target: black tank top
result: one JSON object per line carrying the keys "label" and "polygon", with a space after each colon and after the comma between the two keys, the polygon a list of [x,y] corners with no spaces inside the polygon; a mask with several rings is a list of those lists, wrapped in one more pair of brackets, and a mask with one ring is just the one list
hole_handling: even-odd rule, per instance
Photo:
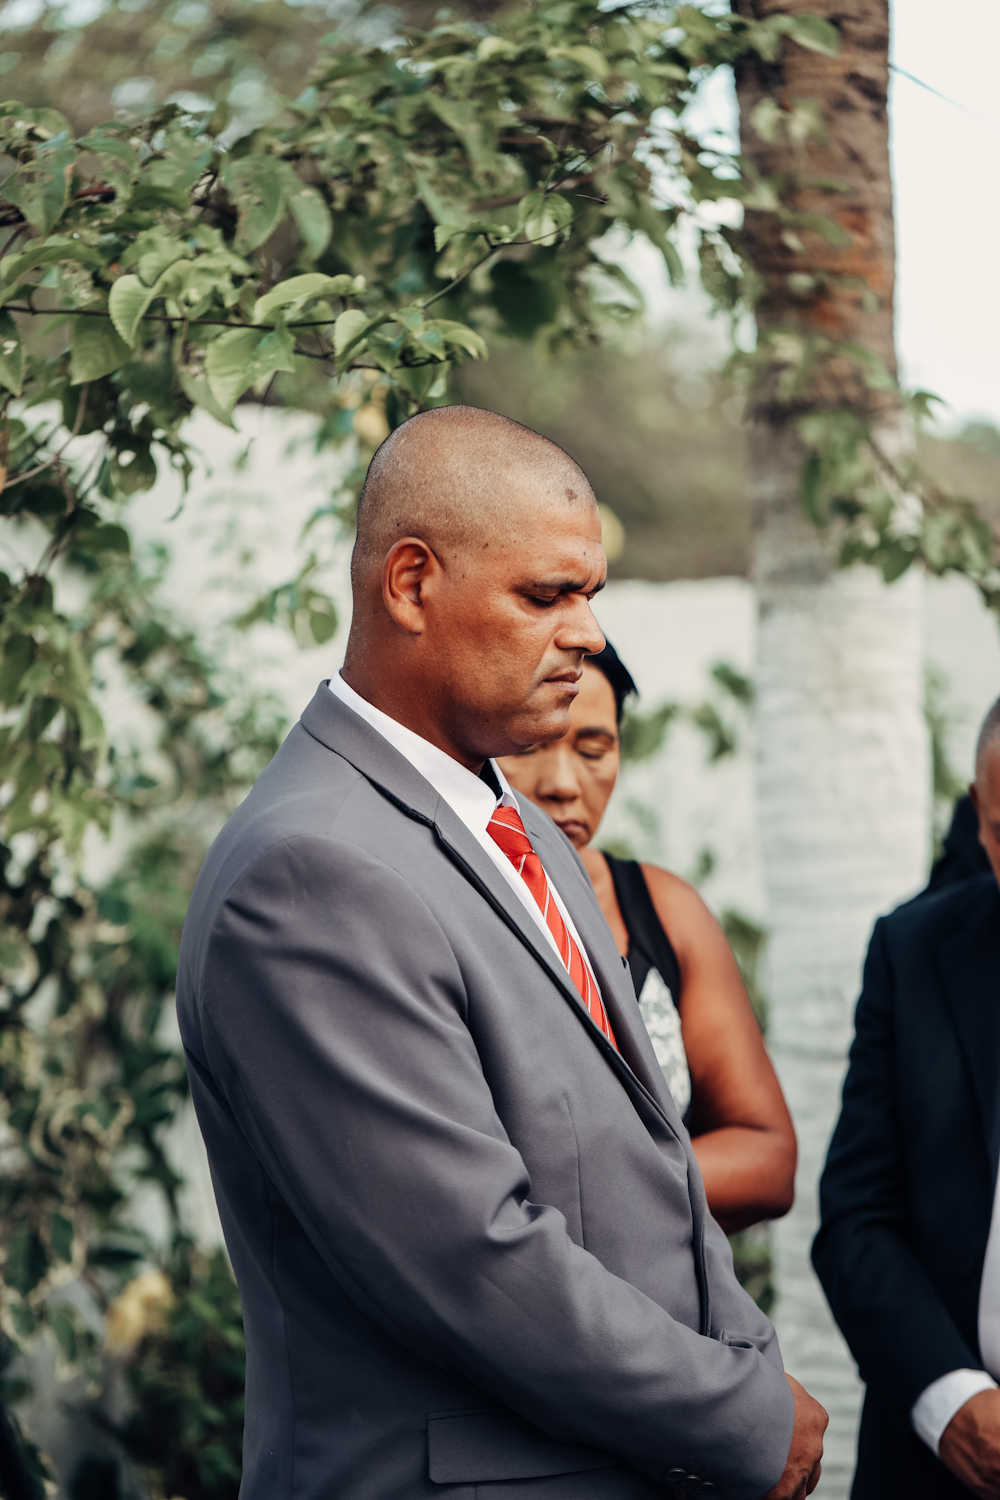
{"label": "black tank top", "polygon": [[640,995],[650,970],[655,968],[671,992],[675,1005],[679,1003],[681,992],[681,974],[676,954],[655,910],[640,864],[633,860],[622,860],[605,853],[613,881],[616,895],[629,937],[628,960],[636,995]]}

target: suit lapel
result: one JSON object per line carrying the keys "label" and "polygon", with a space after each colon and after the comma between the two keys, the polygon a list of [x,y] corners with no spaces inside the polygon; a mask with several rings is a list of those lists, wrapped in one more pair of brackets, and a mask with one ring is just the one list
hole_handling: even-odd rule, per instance
{"label": "suit lapel", "polygon": [[996,1088],[1000,1053],[1000,893],[991,875],[976,882],[982,888],[972,894],[962,930],[941,945],[937,954],[949,1007],[973,1080],[991,1163],[993,1181],[997,1180],[1000,1157],[1000,1089]]}
{"label": "suit lapel", "polygon": [[[632,1039],[632,1026],[625,1020],[626,1008],[612,998],[611,973],[598,963],[594,965],[619,1047],[613,1047],[590,1017],[572,980],[490,859],[447,804],[441,802],[435,824],[437,835],[446,853],[477,889],[546,971],[596,1047],[623,1083],[639,1116],[655,1136],[661,1133],[665,1125],[671,1136],[683,1139],[683,1127],[668,1093],[665,1101],[630,1064],[642,1056],[638,1046],[622,1046],[623,1038]],[[572,908],[559,875],[552,875],[591,954],[590,923]],[[597,922],[607,926],[598,906]],[[545,866],[547,851],[540,855]],[[632,1007],[639,1014],[633,996]],[[625,974],[619,960],[617,967]]]}
{"label": "suit lapel", "polygon": [[[570,1000],[589,1021],[576,988],[525,908],[516,900],[499,870],[451,807],[401,753],[322,684],[301,718],[303,725],[312,736],[348,761],[404,813],[433,828],[445,852],[495,909]],[[599,1028],[592,1027],[599,1038]]]}
{"label": "suit lapel", "polygon": [[673,1137],[685,1138],[680,1119],[655,1060],[627,974],[585,872],[572,849],[548,817],[527,801],[520,803],[526,826],[583,939],[596,972],[620,1052],[612,1047],[589,1016],[572,981],[535,924],[481,846],[450,807],[402,754],[322,684],[301,717],[306,732],[348,761],[404,813],[433,828],[443,849],[544,969],[625,1086],[641,1118],[655,1136],[665,1127]]}

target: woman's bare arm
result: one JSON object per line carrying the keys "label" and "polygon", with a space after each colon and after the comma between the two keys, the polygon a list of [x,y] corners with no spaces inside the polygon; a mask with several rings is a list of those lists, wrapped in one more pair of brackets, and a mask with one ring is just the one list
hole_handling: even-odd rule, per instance
{"label": "woman's bare arm", "polygon": [[695,890],[683,880],[653,865],[641,866],[658,915],[677,955],[683,981],[679,1010],[692,1087],[690,1127],[711,1210],[723,1229],[730,1233],[764,1219],[773,1219],[787,1213],[793,1201],[797,1147],[791,1119],[735,962],[722,928]]}

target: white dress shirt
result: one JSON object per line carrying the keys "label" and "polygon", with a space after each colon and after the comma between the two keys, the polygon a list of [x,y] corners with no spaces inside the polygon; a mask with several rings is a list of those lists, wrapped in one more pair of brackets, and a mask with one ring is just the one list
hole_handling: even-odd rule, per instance
{"label": "white dress shirt", "polygon": [[918,1435],[938,1456],[940,1439],[949,1422],[971,1397],[986,1389],[995,1389],[1000,1375],[1000,1194],[995,1192],[979,1297],[978,1328],[980,1350],[985,1370],[957,1369],[939,1378],[923,1391],[911,1409],[911,1424]]}
{"label": "white dress shirt", "polygon": [[[379,710],[362,697],[337,673],[329,682],[330,691],[386,739],[445,800],[484,850],[542,933],[564,969],[565,964],[555,939],[526,883],[487,831],[487,825],[497,807],[512,806],[520,815],[516,799],[495,761],[489,761],[501,790],[499,800],[485,782],[442,750]],[[584,944],[554,883],[546,870],[549,887],[556,905],[588,968],[599,995],[600,989]]]}

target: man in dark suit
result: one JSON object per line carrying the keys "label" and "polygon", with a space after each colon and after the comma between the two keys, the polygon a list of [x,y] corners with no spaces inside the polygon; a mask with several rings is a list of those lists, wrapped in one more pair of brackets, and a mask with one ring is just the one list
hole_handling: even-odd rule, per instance
{"label": "man in dark suit", "polygon": [[915,899],[876,924],[867,960],[843,1102],[821,1184],[821,1225],[812,1256],[832,1309],[867,1384],[852,1500],[905,1496],[909,1500],[1000,1496],[1000,1288],[1000,1200],[996,1194],[1000,1136],[1000,699],[981,728],[972,796],[989,869]]}
{"label": "man in dark suit", "polygon": [[629,979],[573,846],[541,812],[513,797],[491,757],[564,734],[584,655],[604,645],[589,604],[605,577],[600,521],[587,478],[560,449],[502,417],[448,407],[411,419],[379,449],[362,495],[353,565],[354,612],[343,674],[324,685],[208,856],[192,899],[182,946],[177,1002],[192,1086],[245,1313],[248,1369],[242,1500],[660,1500],[668,1494],[801,1500],[817,1482],[825,1413],[782,1369],[772,1326],[737,1285],[726,1240],[707,1212],[699,1170],[636,1007]]}

